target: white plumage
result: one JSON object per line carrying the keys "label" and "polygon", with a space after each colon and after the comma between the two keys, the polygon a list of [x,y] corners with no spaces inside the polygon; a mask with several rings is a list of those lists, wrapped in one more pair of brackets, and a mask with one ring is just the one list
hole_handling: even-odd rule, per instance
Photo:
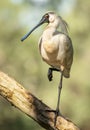
{"label": "white plumage", "polygon": [[[47,12],[42,18],[38,24],[27,34],[21,39],[21,41],[25,40],[35,29],[44,23],[48,23],[48,24],[43,32],[43,34],[41,36],[38,45],[39,43],[39,50],[42,58],[45,62],[51,66],[48,71],[48,77],[49,81],[51,81],[53,76],[52,72],[55,71],[59,71],[61,72],[61,76],[60,81],[58,88],[58,99],[57,106],[55,111],[53,110],[48,110],[49,112],[51,111],[55,112],[55,116],[54,125],[56,125],[57,117],[60,113],[59,107],[60,101],[60,97],[62,85],[63,76],[67,78],[71,77],[70,76],[70,71],[73,60],[73,49],[72,42],[69,36],[68,37],[67,24],[62,18],[62,17],[57,15],[56,13],[52,12]],[[59,32],[59,26],[61,30]]]}
{"label": "white plumage", "polygon": [[[63,71],[63,73],[64,77],[69,78],[70,76],[70,69],[72,64],[73,58],[73,49],[71,40],[68,35],[67,32],[67,25],[65,21],[59,16],[57,15],[53,12],[48,12],[49,18],[49,23],[46,27],[39,41],[39,47],[40,53],[42,57],[43,60],[50,65],[55,68],[61,70],[59,71]],[[61,32],[58,31],[59,25],[61,28]]]}

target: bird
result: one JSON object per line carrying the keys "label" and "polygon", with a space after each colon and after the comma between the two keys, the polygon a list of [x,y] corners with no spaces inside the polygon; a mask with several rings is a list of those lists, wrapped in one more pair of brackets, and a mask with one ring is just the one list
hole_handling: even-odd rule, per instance
{"label": "bird", "polygon": [[47,76],[49,81],[52,81],[53,77],[53,71],[57,71],[60,72],[60,79],[58,87],[58,98],[57,103],[56,110],[47,110],[50,111],[56,112],[55,113],[54,125],[56,125],[58,115],[61,113],[59,108],[60,104],[60,100],[61,92],[62,87],[63,77],[68,78],[70,77],[70,72],[73,61],[73,52],[74,54],[73,48],[72,41],[68,33],[68,25],[66,21],[59,15],[56,13],[52,11],[47,11],[42,17],[39,23],[32,29],[23,37],[22,37],[21,41],[24,41],[34,30],[40,26],[45,23],[47,23],[47,25],[44,30],[39,40],[38,45],[40,53],[41,56],[43,61],[44,61],[50,66],[48,70]]}

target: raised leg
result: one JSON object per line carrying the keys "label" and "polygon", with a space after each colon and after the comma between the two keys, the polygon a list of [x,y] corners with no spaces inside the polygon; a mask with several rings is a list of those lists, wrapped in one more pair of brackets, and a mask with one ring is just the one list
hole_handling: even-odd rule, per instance
{"label": "raised leg", "polygon": [[52,72],[55,71],[61,71],[55,68],[49,68],[48,70],[47,77],[48,75],[48,80],[51,81],[52,81],[53,76]]}

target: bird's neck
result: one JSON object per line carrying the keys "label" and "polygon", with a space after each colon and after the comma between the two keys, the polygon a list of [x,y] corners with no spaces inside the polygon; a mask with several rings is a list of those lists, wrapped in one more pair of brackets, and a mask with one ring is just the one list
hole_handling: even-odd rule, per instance
{"label": "bird's neck", "polygon": [[48,40],[49,39],[50,40],[53,36],[57,30],[55,27],[47,26],[44,31],[43,34],[43,38]]}

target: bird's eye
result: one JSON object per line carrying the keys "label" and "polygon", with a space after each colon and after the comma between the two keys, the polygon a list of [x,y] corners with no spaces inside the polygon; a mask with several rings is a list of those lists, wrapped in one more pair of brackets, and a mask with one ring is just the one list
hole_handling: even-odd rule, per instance
{"label": "bird's eye", "polygon": [[48,19],[49,17],[48,13],[47,15],[46,13],[45,18]]}

